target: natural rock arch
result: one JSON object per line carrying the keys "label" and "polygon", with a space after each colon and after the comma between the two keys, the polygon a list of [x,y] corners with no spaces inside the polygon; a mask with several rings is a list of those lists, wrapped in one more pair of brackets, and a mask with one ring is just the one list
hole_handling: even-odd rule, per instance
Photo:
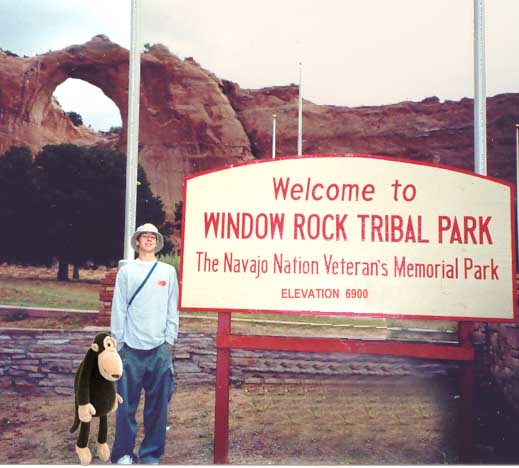
{"label": "natural rock arch", "polygon": [[[119,109],[116,104],[97,87],[81,79],[72,78],[68,78],[57,86],[53,93],[53,99],[55,99],[71,120],[75,126],[83,125],[93,129],[101,134],[114,133],[119,133],[122,125],[122,117]],[[84,98],[80,100],[75,99],[78,95]]]}
{"label": "natural rock arch", "polygon": [[[128,102],[128,76],[129,54],[127,50],[113,43],[105,36],[99,35],[83,45],[74,45],[61,50],[23,59],[0,53],[0,66],[4,70],[0,75],[0,155],[12,145],[27,145],[35,152],[46,144],[67,142],[86,145],[109,145],[125,152]],[[163,198],[168,218],[172,217],[175,202],[181,199],[182,177],[192,172],[252,158],[248,137],[223,91],[223,83],[190,59],[180,60],[161,45],[151,47],[141,58],[141,75],[139,160],[146,170],[153,190]],[[98,87],[119,109],[122,122],[122,131],[116,140],[83,127],[75,127],[52,98],[55,88],[70,78],[80,79]]]}
{"label": "natural rock arch", "polygon": [[[139,160],[146,170],[153,190],[163,199],[168,219],[173,219],[175,202],[181,199],[183,177],[195,172],[250,159],[271,157],[272,114],[277,113],[277,155],[295,154],[297,146],[297,117],[298,95],[297,86],[279,86],[253,90],[241,89],[237,84],[220,79],[190,58],[181,61],[164,46],[154,44],[141,56],[141,75]],[[28,58],[20,58],[0,50],[0,155],[13,145],[28,145],[34,153],[46,144],[63,143],[108,145],[125,153],[129,52],[100,34],[84,44]],[[304,100],[303,116],[303,152],[316,154],[353,152],[403,157],[420,161],[435,162],[471,170],[473,165],[473,101],[465,98],[458,102],[429,98],[419,102],[405,102],[384,106],[354,108],[319,105]],[[101,89],[119,107],[123,127],[120,135],[114,138],[75,126],[51,98],[55,88],[68,78],[82,79]],[[510,181],[515,181],[513,128],[519,103],[519,94],[504,94],[487,99],[489,174]]]}

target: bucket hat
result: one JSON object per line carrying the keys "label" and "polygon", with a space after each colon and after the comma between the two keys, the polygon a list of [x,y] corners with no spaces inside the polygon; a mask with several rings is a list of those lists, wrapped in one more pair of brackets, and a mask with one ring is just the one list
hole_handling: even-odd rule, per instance
{"label": "bucket hat", "polygon": [[156,226],[150,223],[145,223],[137,228],[137,229],[131,238],[131,245],[134,250],[138,253],[138,248],[136,243],[137,239],[141,234],[146,233],[152,233],[156,235],[157,241],[157,245],[155,251],[155,253],[159,252],[163,248],[164,244],[164,240],[162,234],[160,234]]}

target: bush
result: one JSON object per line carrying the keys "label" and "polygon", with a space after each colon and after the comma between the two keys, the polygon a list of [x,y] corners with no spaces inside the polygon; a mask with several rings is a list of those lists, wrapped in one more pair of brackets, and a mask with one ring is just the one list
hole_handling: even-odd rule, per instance
{"label": "bush", "polygon": [[66,114],[74,125],[77,126],[81,126],[83,125],[83,121],[81,115],[75,112],[71,111],[72,112],[67,112]]}
{"label": "bush", "polygon": [[161,257],[159,253],[160,261],[161,261],[167,264],[174,266],[177,271],[177,273],[179,273],[180,265],[180,257],[181,256],[168,254]]}
{"label": "bush", "polygon": [[8,56],[15,57],[19,57],[19,55],[9,50],[0,48],[0,51],[2,51]]}

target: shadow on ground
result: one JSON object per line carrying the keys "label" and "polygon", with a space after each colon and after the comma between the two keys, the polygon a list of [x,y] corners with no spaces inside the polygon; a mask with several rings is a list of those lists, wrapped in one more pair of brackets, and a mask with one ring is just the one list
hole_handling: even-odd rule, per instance
{"label": "shadow on ground", "polygon": [[519,417],[515,412],[513,408],[504,398],[501,391],[492,380],[482,380],[477,382],[475,393],[475,425],[474,463],[489,464],[519,464]]}

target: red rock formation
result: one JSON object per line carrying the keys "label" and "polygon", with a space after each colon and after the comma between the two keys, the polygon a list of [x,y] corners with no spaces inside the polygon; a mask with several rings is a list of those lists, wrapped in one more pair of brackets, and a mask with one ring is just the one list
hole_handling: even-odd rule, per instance
{"label": "red rock formation", "polygon": [[[354,108],[316,105],[308,101],[303,103],[303,150],[304,154],[358,153],[393,156],[407,159],[444,164],[473,171],[474,161],[474,115],[473,100],[465,98],[460,101],[450,101],[440,102],[437,97],[431,97],[419,102],[403,102],[391,105]],[[298,96],[296,87],[279,87],[256,90],[244,90],[234,83],[225,82],[225,90],[251,140],[251,147],[256,157],[271,157],[271,138],[272,114],[276,112],[277,154],[297,154],[297,102]],[[513,182],[515,178],[515,123],[519,121],[519,94],[503,94],[487,99],[488,174]]]}
{"label": "red rock formation", "polygon": [[[246,90],[231,82],[221,80],[191,59],[181,60],[161,45],[155,45],[142,55],[141,76],[139,159],[148,174],[152,188],[164,201],[168,216],[172,217],[175,202],[181,199],[182,180],[185,175],[235,162],[271,156],[272,113],[277,113],[277,155],[295,154],[297,149],[297,87],[291,86]],[[96,36],[89,42],[29,58],[13,57],[0,51],[0,155],[12,145],[26,145],[36,152],[47,143],[65,143],[110,145],[125,152],[128,96],[128,51],[103,36]],[[354,152],[386,155],[440,163],[467,169],[473,168],[473,102],[469,99],[441,102],[435,97],[418,102],[404,102],[392,105],[354,108],[317,105],[305,100],[303,116],[303,149],[305,154]],[[117,140],[72,124],[52,98],[55,88],[69,78],[82,79],[100,88],[117,106],[122,114],[123,130]],[[519,94],[505,94],[488,99],[488,174],[511,181],[515,180],[515,123],[519,121]]]}
{"label": "red rock formation", "polygon": [[[155,46],[142,56],[141,73],[140,130],[139,153],[140,161],[146,170],[153,190],[161,196],[170,218],[175,202],[181,198],[182,179],[184,175],[236,161],[252,158],[248,138],[222,90],[222,84],[218,79],[191,60],[182,61],[162,46]],[[96,36],[89,42],[26,59],[12,57],[0,51],[0,155],[12,145],[28,145],[35,153],[46,144],[62,142],[84,145],[110,144],[106,137],[81,127],[75,127],[51,98],[56,87],[69,78],[82,79],[100,88],[120,109],[123,125],[120,139],[112,145],[125,152],[128,97],[128,51],[103,36]]]}

